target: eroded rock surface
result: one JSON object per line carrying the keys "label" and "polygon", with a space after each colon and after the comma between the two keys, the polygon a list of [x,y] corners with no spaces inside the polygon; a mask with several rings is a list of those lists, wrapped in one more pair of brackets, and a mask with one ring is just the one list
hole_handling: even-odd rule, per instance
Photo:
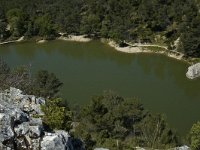
{"label": "eroded rock surface", "polygon": [[16,149],[25,150],[73,150],[73,145],[72,147],[70,136],[67,132],[63,131],[55,131],[55,133],[49,133],[44,130],[41,118],[35,116],[42,116],[43,114],[40,108],[40,104],[45,104],[45,100],[42,98],[37,98],[32,95],[23,95],[22,91],[18,89],[14,88],[10,88],[10,89],[0,93],[0,150],[12,150]]}

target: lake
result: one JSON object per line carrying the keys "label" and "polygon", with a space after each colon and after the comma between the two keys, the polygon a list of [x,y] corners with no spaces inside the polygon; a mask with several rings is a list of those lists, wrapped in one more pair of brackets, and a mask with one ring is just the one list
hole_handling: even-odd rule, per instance
{"label": "lake", "polygon": [[59,79],[64,83],[61,94],[70,104],[77,104],[82,105],[87,104],[93,95],[102,94],[103,91],[108,90],[112,90],[121,95],[128,98],[133,97],[138,98],[144,104],[145,108],[156,113],[162,113],[166,115],[167,120],[172,128],[176,128],[179,133],[182,134],[188,133],[193,123],[200,119],[200,80],[188,80],[185,75],[188,65],[184,62],[169,58],[163,55],[155,54],[128,54],[119,52],[110,47],[109,46],[98,41],[94,41],[87,43],[83,43],[59,41],[52,41],[44,44],[37,44],[33,42],[6,45],[0,46],[0,55],[10,66],[14,67],[20,65],[27,65],[31,64],[34,73],[38,70],[45,69],[56,74]]}

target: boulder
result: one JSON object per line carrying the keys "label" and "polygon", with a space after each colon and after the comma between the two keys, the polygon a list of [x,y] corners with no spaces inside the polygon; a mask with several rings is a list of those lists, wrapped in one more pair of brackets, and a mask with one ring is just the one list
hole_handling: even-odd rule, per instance
{"label": "boulder", "polygon": [[24,122],[21,124],[17,125],[14,129],[16,136],[22,136],[27,134],[29,130],[29,123],[28,122]]}
{"label": "boulder", "polygon": [[46,133],[42,140],[41,145],[41,150],[56,150],[54,149],[59,150],[73,150],[73,147],[71,143],[70,136],[67,132],[63,131],[57,131],[54,133]]}
{"label": "boulder", "polygon": [[42,127],[38,125],[39,126],[30,126],[29,129],[29,137],[32,138],[37,138],[41,137],[43,131]]}
{"label": "boulder", "polygon": [[31,150],[40,150],[40,140],[42,139],[38,138],[36,139],[31,139],[31,145],[30,146]]}
{"label": "boulder", "polygon": [[21,90],[11,87],[10,88],[10,99],[13,100],[17,100],[22,98],[23,97],[22,92]]}
{"label": "boulder", "polygon": [[187,73],[186,72],[186,77],[190,79],[194,79],[198,77],[200,77],[200,63],[196,63],[198,64],[195,64],[189,67]]}

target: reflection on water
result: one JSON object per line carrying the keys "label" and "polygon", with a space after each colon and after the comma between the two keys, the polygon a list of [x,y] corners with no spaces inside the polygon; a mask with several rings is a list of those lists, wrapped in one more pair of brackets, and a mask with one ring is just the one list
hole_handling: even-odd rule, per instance
{"label": "reflection on water", "polygon": [[91,96],[102,93],[105,90],[113,90],[123,96],[130,97],[138,97],[146,107],[149,110],[166,114],[168,120],[172,127],[177,128],[180,133],[186,133],[187,131],[195,121],[200,120],[200,110],[198,106],[200,106],[200,80],[191,81],[184,76],[188,66],[186,63],[172,59],[162,55],[150,54],[129,54],[118,52],[108,46],[97,41],[86,43],[67,42],[59,41],[53,41],[45,44],[26,43],[20,44],[13,44],[0,47],[0,55],[12,66],[23,64],[32,64],[32,68],[34,72],[40,69],[46,69],[55,73],[64,83],[61,95],[65,98],[72,104],[78,104],[82,105],[89,102]]}

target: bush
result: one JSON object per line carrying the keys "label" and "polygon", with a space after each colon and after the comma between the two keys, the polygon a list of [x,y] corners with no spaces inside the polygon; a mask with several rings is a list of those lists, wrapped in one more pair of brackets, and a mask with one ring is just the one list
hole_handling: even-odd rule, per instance
{"label": "bush", "polygon": [[60,129],[69,131],[71,129],[72,117],[72,113],[68,107],[63,105],[62,100],[63,99],[57,98],[55,99],[47,100],[45,105],[41,106],[44,113],[45,114],[43,118],[43,122],[47,128],[49,128],[51,130],[56,129]]}
{"label": "bush", "polygon": [[191,147],[195,150],[199,150],[200,148],[200,122],[197,122],[197,123],[193,125],[190,131],[191,141]]}

